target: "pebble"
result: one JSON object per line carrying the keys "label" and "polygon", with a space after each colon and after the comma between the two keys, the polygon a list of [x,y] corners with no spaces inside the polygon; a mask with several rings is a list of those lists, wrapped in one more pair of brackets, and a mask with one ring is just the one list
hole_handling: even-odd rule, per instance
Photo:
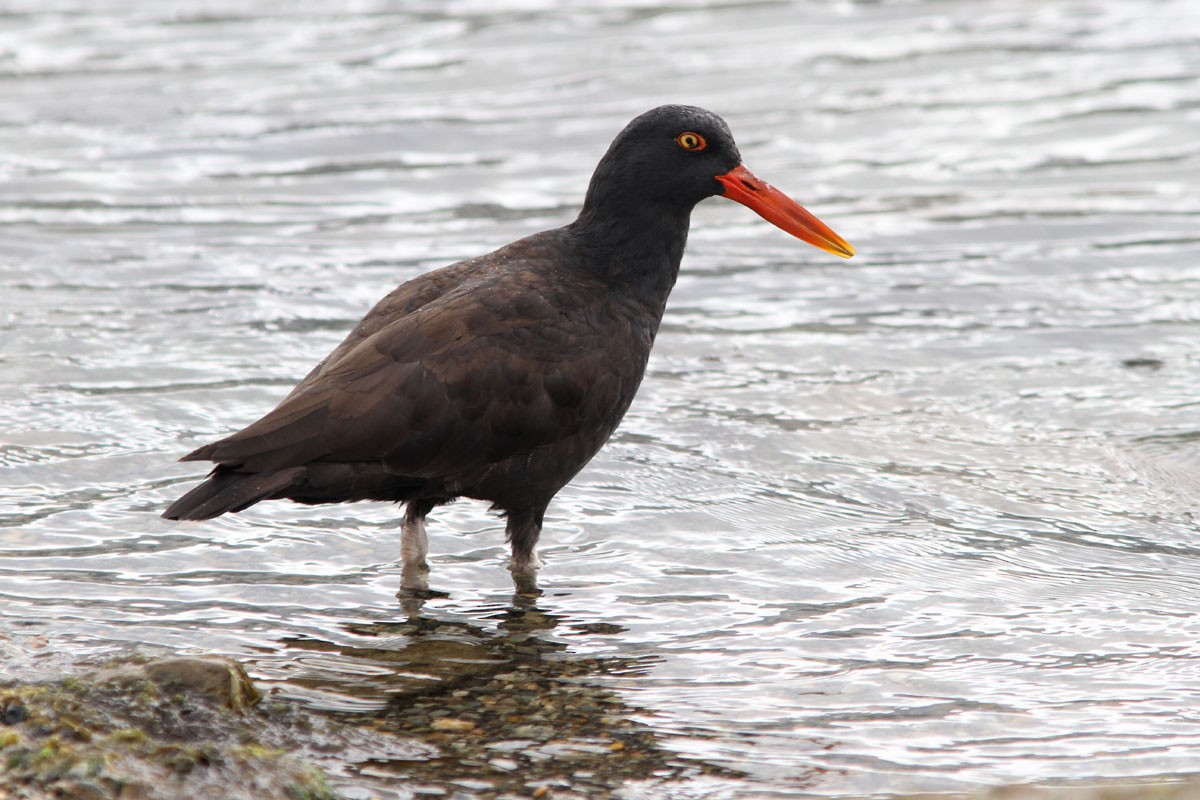
{"label": "pebble", "polygon": [[3,723],[6,725],[16,725],[25,721],[28,716],[27,708],[22,704],[18,703],[14,703],[3,709]]}
{"label": "pebble", "polygon": [[514,736],[521,738],[530,739],[537,741],[545,741],[549,739],[555,734],[551,727],[543,725],[520,725],[513,728],[511,732]]}
{"label": "pebble", "polygon": [[475,723],[468,720],[455,718],[441,717],[432,720],[430,726],[434,731],[455,732],[464,732],[474,730],[476,726]]}

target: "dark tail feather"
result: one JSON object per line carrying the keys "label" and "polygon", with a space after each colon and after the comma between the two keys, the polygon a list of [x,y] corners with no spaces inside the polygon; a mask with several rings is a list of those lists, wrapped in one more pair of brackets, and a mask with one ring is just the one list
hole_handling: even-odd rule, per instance
{"label": "dark tail feather", "polygon": [[228,512],[238,512],[281,491],[297,484],[304,475],[305,467],[298,467],[263,473],[243,473],[219,465],[205,482],[195,487],[173,503],[161,516],[173,520],[202,520],[214,518]]}

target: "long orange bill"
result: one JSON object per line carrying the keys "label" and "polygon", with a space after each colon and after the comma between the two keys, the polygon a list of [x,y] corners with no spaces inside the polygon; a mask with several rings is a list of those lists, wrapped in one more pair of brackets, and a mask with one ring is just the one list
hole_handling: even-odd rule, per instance
{"label": "long orange bill", "polygon": [[855,253],[854,248],[815,216],[785,194],[754,175],[742,164],[726,173],[715,177],[725,188],[723,196],[745,205],[779,228],[816,247],[844,258],[851,258]]}

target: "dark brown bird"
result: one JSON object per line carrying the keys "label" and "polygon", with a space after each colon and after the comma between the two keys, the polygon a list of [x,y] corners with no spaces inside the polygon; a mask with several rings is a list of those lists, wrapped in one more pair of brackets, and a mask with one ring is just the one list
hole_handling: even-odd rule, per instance
{"label": "dark brown bird", "polygon": [[578,219],[563,227],[535,234],[490,253],[419,276],[392,291],[271,412],[243,430],[184,456],[182,460],[216,462],[208,479],[172,504],[163,515],[170,520],[201,520],[244,509],[266,499],[287,499],[309,504],[372,500],[407,503],[401,545],[405,570],[426,571],[425,516],[435,507],[462,496],[486,501],[505,516],[514,573],[529,575],[539,566],[535,551],[548,502],[588,463],[615,430],[636,394],[683,254],[693,206],[716,194],[742,203],[788,233],[841,257],[853,256],[852,247],[798,204],[745,169],[726,122],[707,110],[684,106],[661,106],[636,117],[616,138],[595,169]]}

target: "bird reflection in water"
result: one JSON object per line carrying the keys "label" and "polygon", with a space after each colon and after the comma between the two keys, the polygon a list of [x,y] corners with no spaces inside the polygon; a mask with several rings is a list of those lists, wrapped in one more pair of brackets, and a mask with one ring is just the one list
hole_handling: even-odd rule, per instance
{"label": "bird reflection in water", "polygon": [[512,605],[484,606],[454,616],[424,612],[401,622],[373,622],[345,626],[340,636],[321,639],[308,636],[289,638],[284,693],[289,686],[329,709],[338,707],[340,720],[367,730],[380,742],[379,751],[360,753],[351,769],[361,776],[391,776],[460,794],[465,779],[496,792],[525,796],[541,787],[570,789],[588,796],[609,793],[634,781],[669,784],[703,775],[731,777],[736,774],[702,761],[682,758],[663,747],[657,732],[636,719],[647,712],[629,705],[612,686],[612,677],[635,681],[660,660],[656,657],[589,656],[572,654],[571,645],[593,637],[624,633],[620,626],[578,621],[544,610],[536,597],[518,593]]}

